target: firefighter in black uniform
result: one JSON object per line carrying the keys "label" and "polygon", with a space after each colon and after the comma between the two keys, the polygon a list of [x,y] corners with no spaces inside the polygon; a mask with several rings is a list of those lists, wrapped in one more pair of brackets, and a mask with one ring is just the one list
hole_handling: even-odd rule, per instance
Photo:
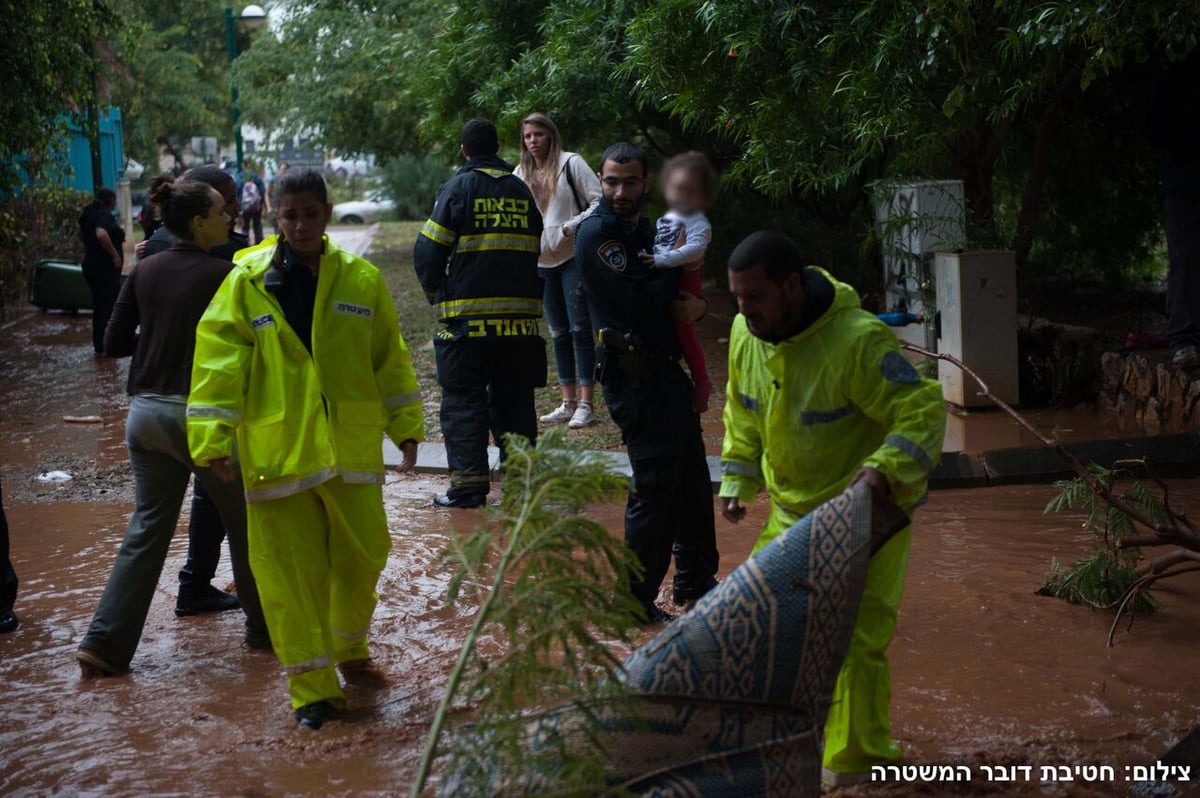
{"label": "firefighter in black uniform", "polygon": [[713,496],[698,414],[693,407],[693,387],[679,364],[680,352],[673,313],[689,321],[704,311],[701,299],[680,300],[681,271],[677,269],[651,269],[637,255],[653,249],[654,232],[641,210],[649,186],[645,153],[639,148],[623,142],[609,147],[603,156],[599,173],[604,196],[596,211],[579,226],[576,235],[576,255],[595,327],[599,332],[597,375],[611,416],[621,430],[631,460],[633,481],[626,508],[626,542],[641,560],[645,574],[633,580],[633,594],[643,604],[649,624],[671,619],[654,604],[674,551],[676,571],[673,587],[674,602],[687,605],[713,587],[718,564],[713,509]]}
{"label": "firefighter in black uniform", "polygon": [[512,175],[512,167],[498,157],[498,134],[492,122],[473,118],[462,127],[461,150],[467,162],[442,189],[413,249],[417,277],[445,327],[434,339],[439,384],[442,388],[441,420],[452,487],[433,502],[440,507],[478,507],[484,503],[489,489],[488,430],[503,453],[503,436],[512,433],[535,441],[537,428],[533,389],[546,385],[547,367],[545,344],[539,333],[542,288],[537,269],[542,220],[527,185]]}

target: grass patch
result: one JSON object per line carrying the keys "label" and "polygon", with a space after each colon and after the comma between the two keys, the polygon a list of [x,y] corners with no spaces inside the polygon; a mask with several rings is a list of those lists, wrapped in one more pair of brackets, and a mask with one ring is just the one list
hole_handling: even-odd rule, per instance
{"label": "grass patch", "polygon": [[[383,273],[397,307],[402,333],[411,350],[424,404],[427,440],[442,441],[439,416],[441,392],[436,379],[436,367],[432,343],[434,335],[441,327],[418,282],[413,268],[412,250],[422,225],[418,222],[381,222],[368,257]],[[589,449],[615,450],[622,448],[620,432],[608,416],[600,390],[595,397],[598,423],[586,429],[567,431],[567,439]],[[534,392],[538,416],[552,411],[560,402],[552,353],[547,349],[547,360],[549,364],[547,386]]]}

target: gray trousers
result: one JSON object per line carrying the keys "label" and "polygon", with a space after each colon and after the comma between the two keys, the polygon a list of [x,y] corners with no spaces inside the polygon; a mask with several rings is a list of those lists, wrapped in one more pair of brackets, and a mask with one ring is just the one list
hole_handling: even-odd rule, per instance
{"label": "gray trousers", "polygon": [[1200,200],[1175,197],[1167,197],[1165,205],[1165,226],[1168,248],[1169,267],[1167,288],[1168,332],[1171,350],[1176,351],[1187,346],[1200,346]]}
{"label": "gray trousers", "polygon": [[233,571],[248,629],[267,629],[248,558],[245,501],[240,479],[229,485],[217,479],[210,469],[196,467],[189,454],[186,431],[186,404],[137,395],[131,401],[126,430],[126,440],[136,484],[136,504],[102,598],[80,648],[90,651],[115,668],[127,669],[135,653],[178,520],[190,476],[196,474],[217,507],[227,531]]}

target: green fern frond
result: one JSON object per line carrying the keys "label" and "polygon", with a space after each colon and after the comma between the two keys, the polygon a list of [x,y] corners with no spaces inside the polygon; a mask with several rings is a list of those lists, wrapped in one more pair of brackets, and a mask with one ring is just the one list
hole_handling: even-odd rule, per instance
{"label": "green fern frond", "polygon": [[[1083,512],[1083,527],[1095,534],[1097,546],[1093,554],[1065,567],[1054,557],[1050,569],[1038,593],[1100,609],[1114,609],[1120,600],[1139,578],[1136,569],[1141,553],[1137,548],[1121,548],[1120,541],[1136,533],[1136,527],[1129,515],[1108,503],[1087,481],[1077,478],[1053,483],[1058,492],[1046,505],[1045,513]],[[1123,500],[1161,520],[1166,516],[1161,499],[1136,479],[1132,479],[1128,488],[1119,494]],[[1115,481],[1132,478],[1131,472],[1122,465],[1110,470],[1091,462],[1088,467],[1089,473],[1111,491]],[[1158,606],[1147,588],[1140,588],[1130,605],[1134,612],[1151,612]]]}
{"label": "green fern frond", "polygon": [[[617,498],[628,484],[582,450],[565,444],[560,430],[548,432],[536,446],[518,438],[508,439],[501,507],[490,512],[489,523],[464,540],[452,541],[445,558],[454,571],[447,590],[448,604],[469,600],[479,606],[431,729],[412,795],[421,795],[437,758],[455,796],[488,795],[536,777],[539,794],[590,795],[605,778],[600,715],[590,710],[574,713],[585,721],[568,739],[530,736],[530,709],[565,705],[582,708],[626,694],[615,674],[621,663],[611,646],[631,643],[638,630],[639,605],[629,591],[630,564],[637,560],[604,526],[581,515],[588,505]],[[469,716],[450,727],[450,706],[470,706]]]}

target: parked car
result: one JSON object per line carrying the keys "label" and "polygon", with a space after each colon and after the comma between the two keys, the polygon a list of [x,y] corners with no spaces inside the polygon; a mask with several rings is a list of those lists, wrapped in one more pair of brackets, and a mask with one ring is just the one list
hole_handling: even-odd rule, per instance
{"label": "parked car", "polygon": [[381,191],[376,191],[368,194],[364,199],[338,203],[333,206],[333,220],[335,224],[361,224],[374,222],[383,219],[390,218],[395,214],[396,206],[395,201],[388,197]]}

